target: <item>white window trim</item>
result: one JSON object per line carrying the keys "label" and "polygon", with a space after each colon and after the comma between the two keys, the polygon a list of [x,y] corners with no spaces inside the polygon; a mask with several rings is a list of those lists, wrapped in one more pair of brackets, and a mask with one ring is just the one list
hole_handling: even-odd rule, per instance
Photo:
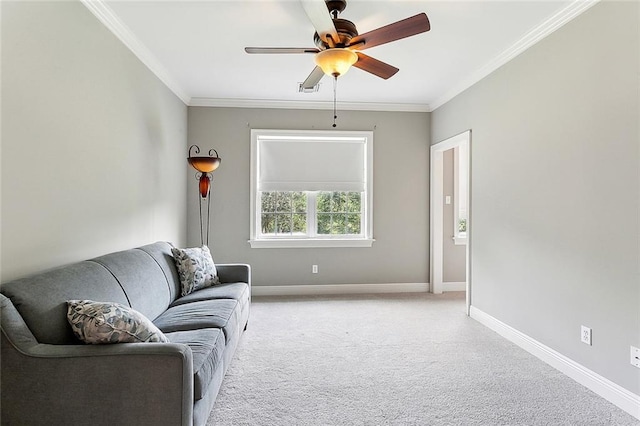
{"label": "white window trim", "polygon": [[[371,247],[374,241],[373,234],[373,131],[330,131],[251,129],[250,192],[250,237],[249,241],[251,248],[310,248],[333,247]],[[282,136],[306,138],[321,137],[362,137],[366,139],[366,154],[367,160],[365,166],[365,202],[366,208],[363,217],[363,237],[346,236],[313,238],[303,237],[277,237],[259,238],[258,198],[257,194],[258,182],[257,166],[258,158],[258,139],[262,136]]]}
{"label": "white window trim", "polygon": [[[461,170],[467,170],[468,154],[468,142],[465,141],[453,148],[454,160],[454,198],[453,219],[454,233],[453,240],[455,245],[467,245],[467,232],[459,232],[459,222],[461,218],[460,209],[461,198],[468,199],[468,189],[467,187],[468,177],[464,177],[463,182],[461,182],[460,175]],[[465,183],[465,191],[461,191],[461,184]],[[461,156],[465,156],[464,160]]]}

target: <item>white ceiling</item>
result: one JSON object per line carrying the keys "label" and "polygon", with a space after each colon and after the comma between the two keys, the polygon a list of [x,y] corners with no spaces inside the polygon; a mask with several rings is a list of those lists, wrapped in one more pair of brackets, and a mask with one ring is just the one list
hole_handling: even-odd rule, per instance
{"label": "white ceiling", "polygon": [[[318,93],[298,93],[298,84],[304,80],[314,67],[313,55],[248,55],[243,47],[314,47],[313,36],[314,30],[298,0],[173,1],[83,0],[84,4],[117,35],[188,105],[253,106],[307,106],[313,108],[332,107],[333,83],[329,77],[324,78]],[[339,106],[345,108],[429,111],[442,104],[592,5],[592,1],[575,0],[514,1],[350,0],[341,17],[353,21],[360,34],[422,12],[428,14],[432,31],[366,50],[367,54],[401,69],[387,81],[355,68],[339,78],[337,92]]]}

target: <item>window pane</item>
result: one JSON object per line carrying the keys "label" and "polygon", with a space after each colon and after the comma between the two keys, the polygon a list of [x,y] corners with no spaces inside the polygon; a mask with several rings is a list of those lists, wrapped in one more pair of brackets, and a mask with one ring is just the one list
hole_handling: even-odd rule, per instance
{"label": "window pane", "polygon": [[292,205],[294,213],[306,213],[307,209],[307,197],[306,193],[302,192],[292,192]]}
{"label": "window pane", "polygon": [[355,192],[350,192],[346,194],[348,199],[347,204],[347,210],[345,210],[349,212],[360,213],[361,211],[361,193]]}
{"label": "window pane", "polygon": [[292,207],[291,200],[291,192],[278,192],[277,194],[276,211],[278,212],[287,213],[291,212]]}
{"label": "window pane", "polygon": [[261,230],[263,234],[271,234],[275,233],[275,218],[273,214],[262,214],[261,217]]}
{"label": "window pane", "polygon": [[347,198],[347,193],[343,192],[334,192],[333,194],[332,201],[333,199],[332,210],[334,212],[345,212],[346,210]]}
{"label": "window pane", "polygon": [[261,202],[262,212],[275,212],[276,193],[274,192],[262,192],[261,195]]}
{"label": "window pane", "polygon": [[306,221],[306,214],[293,214],[293,218],[292,216],[293,222],[293,233],[298,234],[306,234],[306,226],[307,228]]}
{"label": "window pane", "polygon": [[317,233],[322,235],[331,234],[331,215],[324,213],[317,213]]}
{"label": "window pane", "polygon": [[320,212],[330,212],[331,210],[331,199],[332,193],[328,192],[320,192],[317,197],[317,211]]}
{"label": "window pane", "polygon": [[349,214],[347,217],[347,233],[350,234],[360,234],[361,232],[361,215],[359,214]]}
{"label": "window pane", "polygon": [[276,225],[276,234],[291,234],[291,215],[287,214],[277,214]]}
{"label": "window pane", "polygon": [[331,233],[334,234],[345,234],[346,232],[346,219],[344,214],[337,214],[332,216],[332,222]]}

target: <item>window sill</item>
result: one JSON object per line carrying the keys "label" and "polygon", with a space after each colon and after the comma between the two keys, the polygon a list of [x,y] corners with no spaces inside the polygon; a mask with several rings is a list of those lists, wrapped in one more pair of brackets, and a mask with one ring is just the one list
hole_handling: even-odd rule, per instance
{"label": "window sill", "polygon": [[354,248],[371,247],[375,239],[284,239],[256,240],[254,239],[249,241],[251,248]]}

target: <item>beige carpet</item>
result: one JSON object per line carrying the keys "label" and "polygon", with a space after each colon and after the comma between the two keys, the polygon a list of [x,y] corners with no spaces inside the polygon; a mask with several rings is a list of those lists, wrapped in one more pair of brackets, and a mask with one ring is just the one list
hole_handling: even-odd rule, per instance
{"label": "beige carpet", "polygon": [[254,298],[249,326],[223,384],[208,425],[539,425],[640,425],[636,419],[478,323],[464,314],[464,293],[449,293],[444,295],[410,294],[271,298]]}

